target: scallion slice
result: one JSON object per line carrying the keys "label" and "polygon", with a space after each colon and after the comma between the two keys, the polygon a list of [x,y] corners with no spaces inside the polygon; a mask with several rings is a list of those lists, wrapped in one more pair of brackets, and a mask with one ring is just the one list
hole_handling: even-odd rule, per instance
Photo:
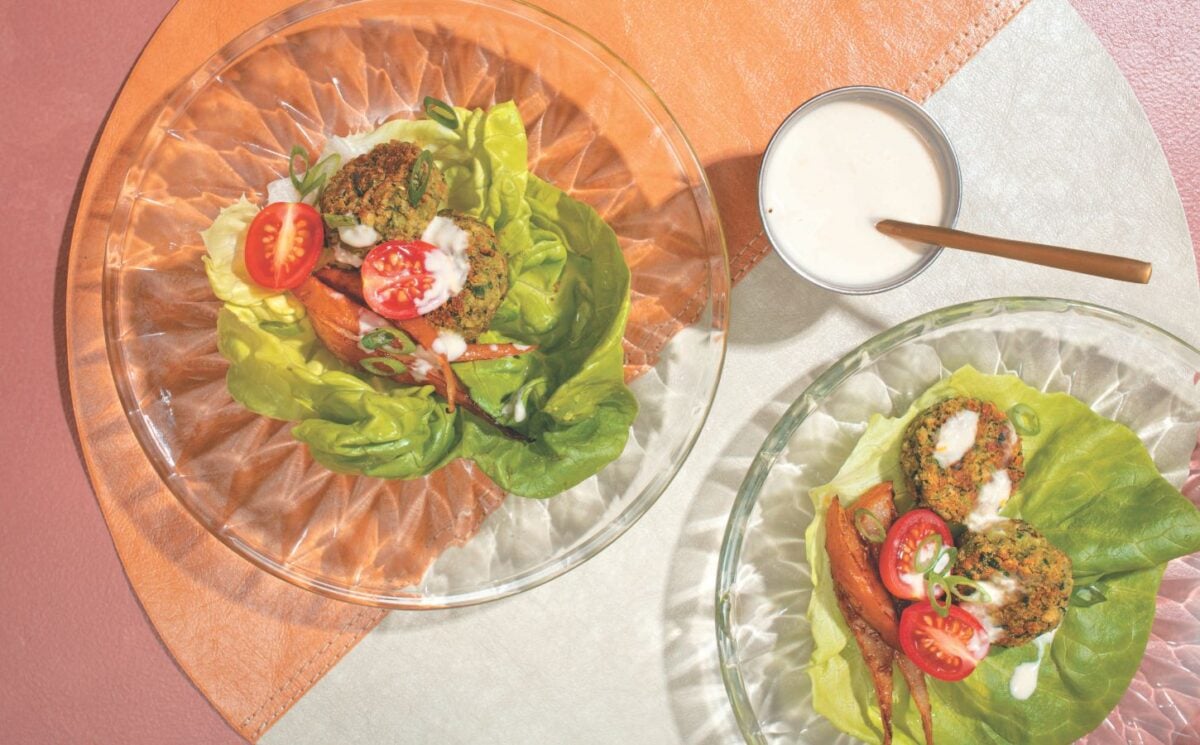
{"label": "scallion slice", "polygon": [[366,371],[376,375],[385,376],[401,375],[407,372],[407,366],[397,360],[390,357],[383,356],[381,357],[369,357],[361,360],[360,364]]}
{"label": "scallion slice", "polygon": [[1018,433],[1024,436],[1032,436],[1037,435],[1040,431],[1040,421],[1038,416],[1034,410],[1027,405],[1018,403],[1009,409],[1008,415]]}
{"label": "scallion slice", "polygon": [[875,544],[883,543],[886,538],[887,531],[879,517],[866,508],[858,508],[854,514],[855,526],[859,533],[868,541]]}
{"label": "scallion slice", "polygon": [[415,348],[410,339],[394,328],[388,327],[383,327],[373,330],[364,335],[360,341],[362,348],[369,351],[384,349],[399,352],[409,352]]}
{"label": "scallion slice", "polygon": [[424,109],[427,117],[450,129],[457,129],[459,122],[457,114],[452,106],[441,100],[427,95],[424,99]]}
{"label": "scallion slice", "polygon": [[359,224],[357,219],[353,215],[323,213],[322,216],[325,224],[333,228],[354,227]]}
{"label": "scallion slice", "polygon": [[422,150],[411,168],[408,181],[408,203],[415,208],[426,192],[431,175],[433,163],[431,153],[427,150]]}
{"label": "scallion slice", "polygon": [[[918,544],[913,556],[913,572],[917,574],[926,574],[933,569],[942,553],[943,542],[940,533],[931,533],[923,538]],[[926,546],[931,547],[926,560],[922,558],[926,553]]]}
{"label": "scallion slice", "polygon": [[[991,599],[990,595],[980,583],[967,577],[959,575],[946,575],[945,584],[952,595],[960,600],[973,602],[990,603]],[[971,593],[967,592],[959,588],[967,588]]]}
{"label": "scallion slice", "polygon": [[1076,587],[1071,594],[1070,605],[1084,608],[1093,606],[1107,600],[1106,596],[1095,584],[1086,586]]}
{"label": "scallion slice", "polygon": [[[312,166],[307,152],[301,145],[296,145],[291,149],[288,162],[289,177],[301,199],[310,193],[321,188],[331,172],[336,170],[340,162],[340,154],[331,154]],[[303,168],[299,173],[297,169],[297,158],[301,161]],[[327,166],[332,163],[332,168]]]}

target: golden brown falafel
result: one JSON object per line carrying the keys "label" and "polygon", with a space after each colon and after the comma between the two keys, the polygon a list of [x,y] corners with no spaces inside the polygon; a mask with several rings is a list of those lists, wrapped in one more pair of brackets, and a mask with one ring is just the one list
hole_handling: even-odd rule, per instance
{"label": "golden brown falafel", "polygon": [[986,582],[1003,596],[986,602],[965,601],[973,612],[986,614],[990,622],[1003,630],[993,643],[1008,647],[1022,645],[1057,627],[1062,620],[1073,588],[1071,559],[1028,523],[1021,520],[1005,520],[983,531],[968,533],[961,542],[954,573],[974,580]]}
{"label": "golden brown falafel", "polygon": [[[415,206],[410,204],[408,185],[413,166],[421,152],[421,147],[409,142],[386,142],[344,164],[329,180],[319,200],[320,211],[326,215],[349,215],[362,224],[373,228],[380,234],[380,242],[392,240],[413,240],[419,238],[447,197],[448,187],[439,169],[432,163],[425,192]],[[325,230],[326,244],[330,249],[338,247],[362,257],[372,248],[341,245],[338,230]]]}
{"label": "golden brown falafel", "polygon": [[[1006,469],[1014,491],[1023,477],[1023,457],[1020,440],[1004,412],[990,402],[963,397],[955,397],[939,402],[919,413],[908,426],[901,447],[901,466],[918,505],[927,507],[949,522],[963,522],[974,507],[980,487],[988,481],[997,470]],[[973,444],[960,459],[944,467],[938,461],[936,450],[940,429],[949,420],[962,411],[971,411],[979,416]]]}

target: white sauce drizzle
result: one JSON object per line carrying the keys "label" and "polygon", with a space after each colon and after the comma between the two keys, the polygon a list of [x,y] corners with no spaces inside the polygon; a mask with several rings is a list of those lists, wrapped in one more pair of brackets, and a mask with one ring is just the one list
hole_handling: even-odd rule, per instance
{"label": "white sauce drizzle", "polygon": [[347,250],[339,244],[334,247],[333,252],[335,261],[344,264],[355,267],[361,267],[363,262],[363,258]]}
{"label": "white sauce drizzle", "polygon": [[978,581],[979,592],[988,596],[988,602],[962,602],[962,607],[973,615],[983,626],[990,642],[995,642],[1004,634],[1005,628],[997,624],[991,615],[990,611],[1004,604],[1008,597],[1020,589],[1020,583],[1013,578],[1005,575],[1001,575],[990,581]]}
{"label": "white sauce drizzle", "polygon": [[934,450],[934,457],[941,468],[945,469],[959,462],[973,445],[977,436],[979,413],[965,409],[956,413],[944,422],[938,432]]}
{"label": "white sauce drizzle", "polygon": [[460,359],[467,349],[467,344],[464,338],[459,334],[453,331],[447,330],[439,330],[437,336],[432,345],[432,351],[445,356],[448,361],[453,362]]}
{"label": "white sauce drizzle", "polygon": [[988,607],[981,604],[971,603],[963,603],[962,607],[976,617],[985,630],[989,642],[994,643],[1004,634],[1005,628],[997,624],[991,615],[988,611]]}
{"label": "white sauce drizzle", "polygon": [[1036,660],[1017,665],[1010,680],[1009,690],[1014,699],[1022,701],[1029,699],[1036,690],[1040,666],[1044,658],[1046,649],[1050,646],[1057,631],[1058,627],[1037,637],[1034,641],[1037,653]]}
{"label": "white sauce drizzle", "polygon": [[415,358],[409,370],[415,380],[419,382],[425,382],[428,378],[429,373],[440,366],[440,362],[432,352],[419,347],[414,354]]}
{"label": "white sauce drizzle", "polygon": [[302,199],[298,191],[289,176],[285,176],[267,184],[267,201],[269,205],[280,202],[314,204],[317,197],[316,189],[312,191]]}
{"label": "white sauce drizzle", "polygon": [[345,165],[351,160],[370,151],[375,146],[365,141],[363,137],[351,137],[335,136],[328,139],[319,157],[318,162],[333,154],[340,156],[339,165]]}
{"label": "white sauce drizzle", "polygon": [[1012,483],[1007,470],[1002,469],[994,472],[991,476],[979,489],[974,507],[967,517],[966,524],[969,530],[977,532],[1007,520],[998,514],[1009,498],[1012,492]]}
{"label": "white sauce drizzle", "polygon": [[356,248],[365,248],[375,245],[380,239],[380,235],[373,227],[363,224],[359,224],[352,226],[345,226],[337,228],[340,241],[349,246]]}
{"label": "white sauce drizzle", "polygon": [[470,269],[470,263],[467,254],[469,235],[448,218],[437,216],[425,229],[420,239],[437,247],[439,251],[427,253],[424,266],[434,280],[433,285],[416,303],[418,313],[424,315],[438,308],[463,289]]}
{"label": "white sauce drizzle", "polygon": [[900,579],[903,584],[911,590],[914,595],[920,596],[924,596],[925,590],[924,575],[912,572],[905,572],[900,574]]}
{"label": "white sauce drizzle", "polygon": [[380,328],[391,327],[391,323],[388,320],[368,309],[361,309],[359,316],[359,332],[360,336],[364,335]]}
{"label": "white sauce drizzle", "polygon": [[528,383],[518,388],[505,403],[502,408],[502,413],[511,418],[514,422],[519,423],[523,422],[527,417],[527,412],[525,400],[525,394]]}

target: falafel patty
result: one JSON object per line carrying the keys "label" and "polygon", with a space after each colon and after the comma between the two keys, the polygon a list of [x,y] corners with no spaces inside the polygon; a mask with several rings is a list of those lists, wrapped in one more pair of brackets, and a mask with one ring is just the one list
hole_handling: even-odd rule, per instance
{"label": "falafel patty", "polygon": [[[380,241],[418,239],[449,194],[446,181],[436,165],[431,165],[425,192],[415,207],[409,203],[408,184],[412,168],[423,149],[413,143],[396,141],[379,144],[367,153],[350,160],[331,177],[320,198],[319,209],[325,215],[351,215],[361,224],[374,228],[380,234]],[[325,243],[331,249],[339,247],[361,257],[370,251],[371,246],[359,248],[341,243],[338,230],[325,230]]]}
{"label": "falafel patty", "polygon": [[978,615],[986,615],[988,622],[1001,630],[993,644],[1009,647],[1022,645],[1057,627],[1062,620],[1073,588],[1071,559],[1028,523],[1021,520],[1007,520],[984,531],[967,533],[959,548],[955,573],[979,582],[988,582],[989,595],[999,593],[987,603],[964,600],[967,609]]}
{"label": "falafel patty", "polygon": [[469,236],[467,251],[470,267],[463,289],[444,304],[424,316],[433,324],[440,328],[457,332],[468,342],[473,342],[488,328],[495,313],[507,293],[509,284],[507,260],[498,248],[496,235],[491,228],[479,220],[448,210],[444,210],[437,215],[450,219]]}
{"label": "falafel patty", "polygon": [[[965,397],[955,397],[939,402],[919,413],[908,426],[901,447],[900,464],[918,505],[931,509],[948,522],[964,522],[974,507],[981,487],[998,471],[1007,470],[1012,490],[1016,489],[1024,474],[1020,439],[1005,414],[992,403]],[[939,450],[943,426],[952,420],[955,426],[971,419],[977,418],[974,436],[960,457],[947,459],[944,449]]]}

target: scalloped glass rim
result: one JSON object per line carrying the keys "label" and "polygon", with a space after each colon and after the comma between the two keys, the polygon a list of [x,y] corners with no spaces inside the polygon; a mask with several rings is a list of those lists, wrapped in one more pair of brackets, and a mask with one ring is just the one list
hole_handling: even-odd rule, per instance
{"label": "scalloped glass rim", "polygon": [[823,399],[876,358],[931,331],[953,326],[974,319],[1021,311],[1076,312],[1114,322],[1132,332],[1168,341],[1200,358],[1200,349],[1154,324],[1117,310],[1082,301],[1054,298],[1026,297],[1002,297],[969,302],[941,308],[907,320],[873,337],[846,354],[815,379],[789,407],[769,433],[751,465],[734,501],[721,545],[715,591],[714,619],[722,681],[740,731],[745,741],[754,745],[764,745],[768,742],[762,732],[757,714],[747,692],[744,678],[738,665],[738,651],[733,632],[731,599],[748,521],[767,477],[791,437]]}
{"label": "scalloped glass rim", "polygon": [[548,28],[601,63],[653,121],[679,143],[671,148],[680,170],[697,180],[701,188],[693,190],[705,237],[712,253],[721,255],[719,276],[707,296],[707,326],[718,344],[705,400],[678,450],[678,457],[654,478],[609,524],[562,556],[554,557],[497,585],[467,592],[438,594],[397,593],[388,595],[366,592],[330,582],[317,575],[280,564],[228,531],[213,528],[182,494],[179,476],[159,457],[152,456],[160,446],[140,411],[127,378],[118,372],[125,365],[120,345],[117,341],[117,319],[111,303],[115,282],[113,240],[130,229],[132,198],[138,188],[133,175],[143,168],[174,120],[213,77],[267,37],[331,9],[369,3],[374,0],[310,0],[272,15],[220,48],[166,99],[137,150],[114,206],[105,240],[104,274],[101,288],[106,352],[122,408],[139,443],[160,478],[189,513],[215,537],[249,562],[292,584],[338,600],[391,609],[423,610],[468,606],[503,598],[541,585],[587,561],[616,540],[654,504],[688,458],[711,409],[722,374],[727,347],[730,276],[726,242],[708,176],[693,145],[663,101],[637,71],[603,43],[570,22],[525,0],[462,0],[458,2],[507,13],[522,20]]}

